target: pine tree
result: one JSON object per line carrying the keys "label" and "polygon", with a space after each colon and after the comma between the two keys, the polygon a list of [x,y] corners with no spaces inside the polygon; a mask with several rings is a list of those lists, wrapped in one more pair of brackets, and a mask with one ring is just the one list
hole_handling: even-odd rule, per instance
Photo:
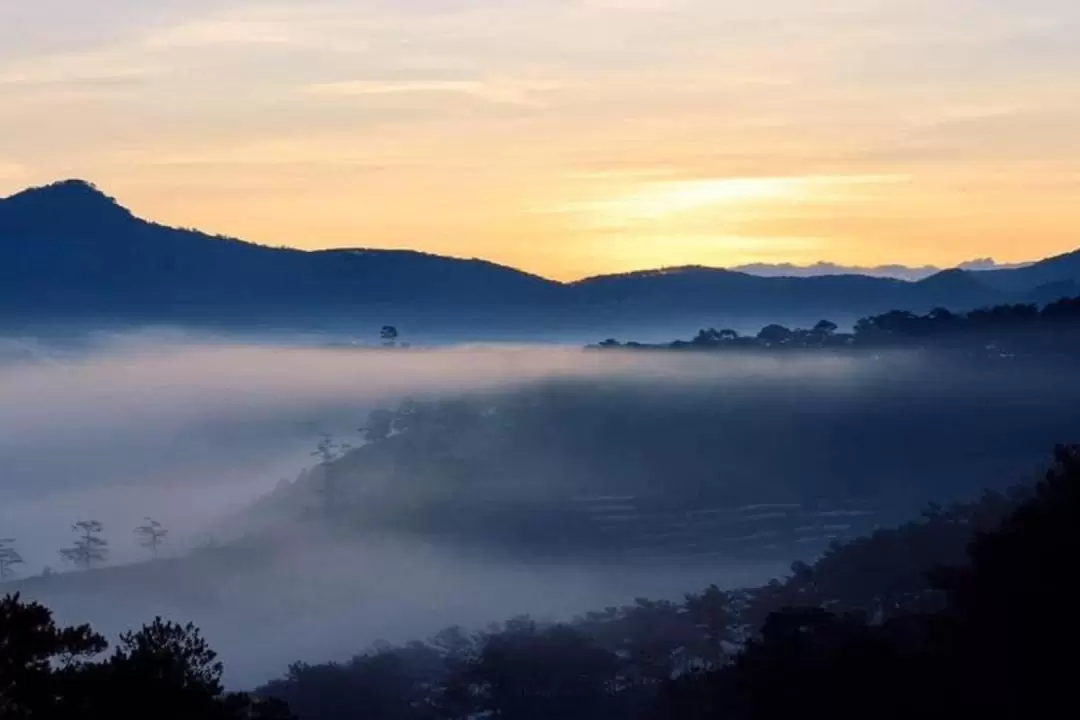
{"label": "pine tree", "polygon": [[89,569],[96,563],[104,562],[108,553],[108,541],[100,537],[104,527],[100,522],[92,520],[84,520],[76,523],[72,527],[72,531],[78,534],[74,547],[63,549],[59,552],[66,560],[83,569]]}

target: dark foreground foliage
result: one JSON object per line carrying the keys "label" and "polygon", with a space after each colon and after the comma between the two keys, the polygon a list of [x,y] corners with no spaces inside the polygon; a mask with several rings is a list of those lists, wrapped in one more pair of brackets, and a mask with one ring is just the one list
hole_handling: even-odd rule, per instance
{"label": "dark foreground foliage", "polygon": [[714,672],[688,675],[668,683],[649,718],[777,718],[804,715],[835,718],[983,717],[1004,718],[1071,716],[1080,708],[1072,683],[1077,665],[1072,657],[1080,632],[1070,618],[1077,553],[1080,549],[1080,455],[1075,447],[1057,451],[1057,463],[1031,496],[1006,517],[999,530],[979,533],[969,547],[970,563],[934,573],[934,585],[945,595],[945,608],[935,613],[904,613],[875,624],[861,614],[834,614],[818,608],[785,610],[770,616],[763,630],[729,666]]}
{"label": "dark foreground foliage", "polygon": [[17,594],[0,600],[0,717],[4,720],[65,720],[69,718],[121,720],[151,718],[158,720],[286,720],[292,716],[280,701],[256,699],[248,695],[225,693],[221,683],[222,667],[194,625],[183,626],[157,619],[137,632],[123,634],[112,655],[104,656],[108,642],[88,626],[57,628],[50,611],[40,604],[23,602]]}
{"label": "dark foreground foliage", "polygon": [[47,608],[9,596],[0,603],[0,718],[59,718],[274,719],[291,717],[289,707],[302,720],[413,720],[499,718],[514,720],[619,718],[653,720],[776,719],[800,716],[839,718],[1017,718],[1074,715],[1079,706],[1071,683],[1076,665],[1070,654],[1080,641],[1080,628],[1070,621],[1076,559],[1080,549],[1080,447],[1060,447],[1053,467],[1037,485],[947,508],[931,507],[920,520],[833,548],[813,565],[796,563],[789,578],[758,588],[727,592],[713,586],[680,602],[639,600],[630,607],[608,608],[560,625],[519,618],[476,634],[450,628],[427,642],[376,649],[345,664],[293,665],[286,676],[251,695],[226,693],[221,684],[222,667],[194,627],[157,621],[123,637],[109,656],[105,640],[87,627],[57,628]]}
{"label": "dark foreground foliage", "polygon": [[920,520],[833,548],[813,565],[796,563],[788,580],[738,592],[710,588],[679,603],[639,600],[635,605],[591,613],[569,624],[545,624],[523,617],[478,634],[451,628],[425,643],[378,649],[344,664],[294,665],[286,677],[263,688],[259,693],[287,701],[302,719],[373,718],[647,718],[661,720],[811,716],[836,718],[989,717],[1039,717],[1056,707],[1077,709],[1067,677],[1076,665],[1067,659],[1080,633],[1066,622],[1080,528],[1080,457],[1076,448],[1059,448],[1054,467],[1035,488],[1021,488],[1007,494],[988,493],[978,502],[946,508],[931,507]]}

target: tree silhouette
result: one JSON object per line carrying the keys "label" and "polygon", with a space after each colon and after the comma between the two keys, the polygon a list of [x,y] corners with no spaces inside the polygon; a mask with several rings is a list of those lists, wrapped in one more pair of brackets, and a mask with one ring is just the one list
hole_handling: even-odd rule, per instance
{"label": "tree silhouette", "polygon": [[194,624],[181,625],[165,621],[159,617],[136,632],[128,632],[120,635],[120,641],[111,659],[111,664],[138,675],[145,675],[147,680],[176,691],[193,691],[215,695],[220,694],[223,689],[221,682],[224,667]]}
{"label": "tree silhouette", "polygon": [[617,670],[616,656],[596,645],[594,641],[570,626],[560,625],[544,628],[526,620],[489,637],[473,663],[467,666],[465,673],[474,690],[480,712],[503,718],[527,720],[549,718],[588,718],[609,717]]}
{"label": "tree silhouette", "polygon": [[732,594],[713,585],[698,595],[687,595],[684,606],[686,612],[694,623],[699,646],[694,649],[704,665],[709,668],[716,668],[721,666],[727,657],[729,647],[734,648],[738,639],[735,630],[737,614]]}
{"label": "tree silhouette", "polygon": [[0,582],[6,581],[14,575],[14,571],[13,566],[25,563],[13,546],[16,540],[8,538],[9,539],[0,539]]}
{"label": "tree silhouette", "polygon": [[158,558],[158,549],[168,532],[160,523],[150,517],[146,517],[144,524],[135,528],[134,532],[139,536],[141,545],[150,550],[154,559]]}
{"label": "tree silhouette", "polygon": [[280,701],[263,701],[244,694],[225,694],[222,683],[223,665],[193,624],[182,625],[157,618],[137,631],[121,634],[118,645],[106,661],[87,667],[80,704],[90,717],[133,718],[152,717],[164,720],[187,720],[197,718],[229,720],[283,720],[292,716]]}
{"label": "tree silhouette", "polygon": [[16,593],[0,599],[0,718],[57,717],[62,694],[56,681],[58,674],[71,672],[80,667],[85,660],[103,651],[108,646],[103,637],[95,633],[87,625],[58,629],[53,620],[51,611],[37,603],[24,603]]}
{"label": "tree silhouette", "polygon": [[776,324],[767,325],[753,338],[741,338],[732,330],[701,329],[690,341],[679,340],[659,345],[607,340],[589,348],[660,349],[682,350],[686,349],[779,348],[890,348],[903,347],[934,348],[965,351],[969,357],[1010,358],[1021,356],[1080,354],[1080,297],[1065,297],[1040,307],[1032,303],[1001,304],[956,313],[938,306],[924,316],[908,310],[897,309],[856,320],[852,333],[840,333],[838,325],[830,320],[821,320],[809,329],[792,329]]}
{"label": "tree silhouette", "polygon": [[112,656],[96,660],[108,647],[107,641],[88,626],[57,628],[50,610],[40,604],[23,602],[17,594],[0,599],[0,717],[4,720],[84,720],[88,718],[178,720],[294,720],[287,706],[279,700],[253,697],[242,693],[225,694],[221,685],[222,665],[193,624],[183,626],[157,619],[137,632],[124,633]]}
{"label": "tree silhouette", "polygon": [[833,337],[837,333],[839,326],[835,323],[826,319],[822,319],[811,329],[811,334],[816,338],[819,343],[824,344],[828,339]]}
{"label": "tree silhouette", "polygon": [[380,338],[384,346],[389,347],[396,347],[400,335],[398,330],[395,326],[387,325],[380,330]]}
{"label": "tree silhouette", "polygon": [[716,330],[712,328],[700,330],[696,336],[691,340],[691,344],[701,346],[709,346],[718,344],[720,341],[720,333]]}
{"label": "tree silhouette", "polygon": [[108,554],[108,542],[100,536],[104,529],[100,522],[92,520],[84,520],[76,523],[72,527],[72,531],[77,533],[77,538],[73,547],[61,550],[60,553],[65,559],[73,564],[86,570],[91,568],[96,563],[104,562]]}
{"label": "tree silhouette", "polygon": [[[1075,705],[1075,664],[1069,660],[1080,641],[1080,630],[1073,621],[1073,567],[1080,548],[1080,447],[1059,447],[1055,464],[1032,492],[1018,496],[999,525],[976,533],[968,548],[969,561],[930,573],[934,585],[945,594],[945,605],[934,611],[899,612],[882,621],[869,622],[864,612],[834,612],[821,606],[822,595],[788,594],[787,599],[806,600],[807,606],[783,608],[770,614],[762,629],[730,665],[714,673],[684,676],[666,686],[649,718],[688,720],[732,717],[749,720],[805,716],[855,720],[868,717],[900,720],[914,717],[1006,719],[1025,717],[1052,717]],[[921,527],[942,528],[953,522],[977,530],[974,514],[962,520],[955,511],[932,507]],[[862,544],[856,551],[877,553],[877,562],[884,567],[899,557],[884,552],[889,544]],[[811,583],[823,568],[804,566],[795,570],[801,584]],[[934,538],[914,524],[904,531]]]}
{"label": "tree silhouette", "polygon": [[1074,663],[1068,661],[1080,643],[1080,628],[1075,621],[1073,571],[1080,548],[1080,446],[1060,446],[1055,452],[1055,463],[1035,489],[1034,493],[1005,519],[998,531],[978,534],[969,549],[970,564],[935,574],[939,586],[948,594],[949,604],[938,626],[945,645],[945,664],[959,667],[951,701],[969,717],[1049,717],[1063,707],[1076,707]]}
{"label": "tree silhouette", "polygon": [[762,328],[758,335],[758,339],[770,345],[781,345],[790,342],[795,335],[789,328],[776,324],[771,324]]}

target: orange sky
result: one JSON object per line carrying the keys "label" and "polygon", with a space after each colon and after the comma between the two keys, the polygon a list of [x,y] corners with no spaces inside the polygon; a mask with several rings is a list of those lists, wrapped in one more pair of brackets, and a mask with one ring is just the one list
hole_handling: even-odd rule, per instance
{"label": "orange sky", "polygon": [[720,0],[219,0],[37,0],[0,10],[0,194],[65,177],[89,178],[144,217],[262,242],[312,248],[347,246],[402,247],[492,259],[560,279],[664,265],[831,261],[864,265],[892,262],[945,265],[988,255],[1005,262],[1030,259],[1080,247],[1080,3],[1068,0],[761,0],[751,3]]}

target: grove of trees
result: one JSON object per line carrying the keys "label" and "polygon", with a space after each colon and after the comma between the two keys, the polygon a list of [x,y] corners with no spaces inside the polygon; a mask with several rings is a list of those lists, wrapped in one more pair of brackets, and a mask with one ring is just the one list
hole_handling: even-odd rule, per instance
{"label": "grove of trees", "polygon": [[354,718],[416,719],[493,717],[529,720],[544,718],[779,719],[799,715],[840,718],[984,717],[995,718],[1039,717],[1078,707],[1068,677],[1075,665],[1068,660],[1080,634],[1069,622],[1073,564],[1080,546],[1080,450],[1063,446],[1042,482],[948,507],[931,506],[920,519],[832,548],[814,564],[795,563],[787,579],[756,588],[727,591],[713,586],[680,602],[646,600],[589,613],[569,623],[545,623],[524,616],[476,633],[453,627],[424,642],[380,647],[343,664],[293,665],[285,677],[257,690],[257,695],[282,699],[303,719]]}
{"label": "grove of trees", "polygon": [[293,717],[280,701],[224,691],[221,681],[223,669],[215,654],[193,625],[182,626],[159,618],[139,630],[123,634],[111,654],[105,654],[109,643],[88,626],[60,627],[54,622],[51,611],[37,603],[23,601],[17,594],[0,598],[0,718],[7,720],[85,720],[89,719],[128,720],[284,720]]}
{"label": "grove of trees", "polygon": [[121,637],[109,655],[106,640],[87,626],[57,627],[48,608],[13,595],[0,600],[0,718],[163,718],[170,720],[262,718],[426,720],[494,717],[518,720],[597,718],[658,720],[781,719],[797,714],[829,718],[1038,717],[1075,714],[1071,653],[1080,641],[1080,631],[1071,620],[1073,569],[1080,546],[1080,447],[1058,447],[1052,466],[1038,483],[985,494],[976,501],[928,508],[919,519],[835,545],[812,564],[794,563],[787,578],[756,588],[724,589],[713,586],[677,601],[639,599],[628,606],[604,608],[558,624],[521,616],[479,632],[452,627],[423,642],[380,646],[345,663],[294,664],[285,676],[247,695],[225,692],[221,665],[197,628],[160,619]]}
{"label": "grove of trees", "polygon": [[755,336],[742,336],[733,329],[703,329],[690,341],[679,340],[665,345],[652,345],[608,339],[593,347],[601,349],[775,349],[928,347],[963,348],[974,345],[984,349],[990,344],[1003,353],[1017,353],[1080,350],[1080,297],[1061,299],[1041,307],[1036,304],[1009,304],[956,313],[944,308],[936,308],[925,314],[896,310],[858,320],[850,332],[840,332],[840,326],[829,320],[822,320],[809,329],[787,327],[777,324],[766,325]]}
{"label": "grove of trees", "polygon": [[[104,527],[100,522],[93,520],[83,520],[76,523],[71,527],[76,536],[73,546],[59,550],[62,558],[79,570],[89,570],[104,563],[109,557],[109,542],[103,537]],[[147,516],[133,531],[140,545],[149,551],[152,559],[156,560],[168,531],[161,523]],[[25,564],[22,557],[15,548],[16,539],[12,538],[0,539],[0,582],[7,582],[16,576],[15,566]],[[46,567],[43,574],[49,574],[53,571]]]}

